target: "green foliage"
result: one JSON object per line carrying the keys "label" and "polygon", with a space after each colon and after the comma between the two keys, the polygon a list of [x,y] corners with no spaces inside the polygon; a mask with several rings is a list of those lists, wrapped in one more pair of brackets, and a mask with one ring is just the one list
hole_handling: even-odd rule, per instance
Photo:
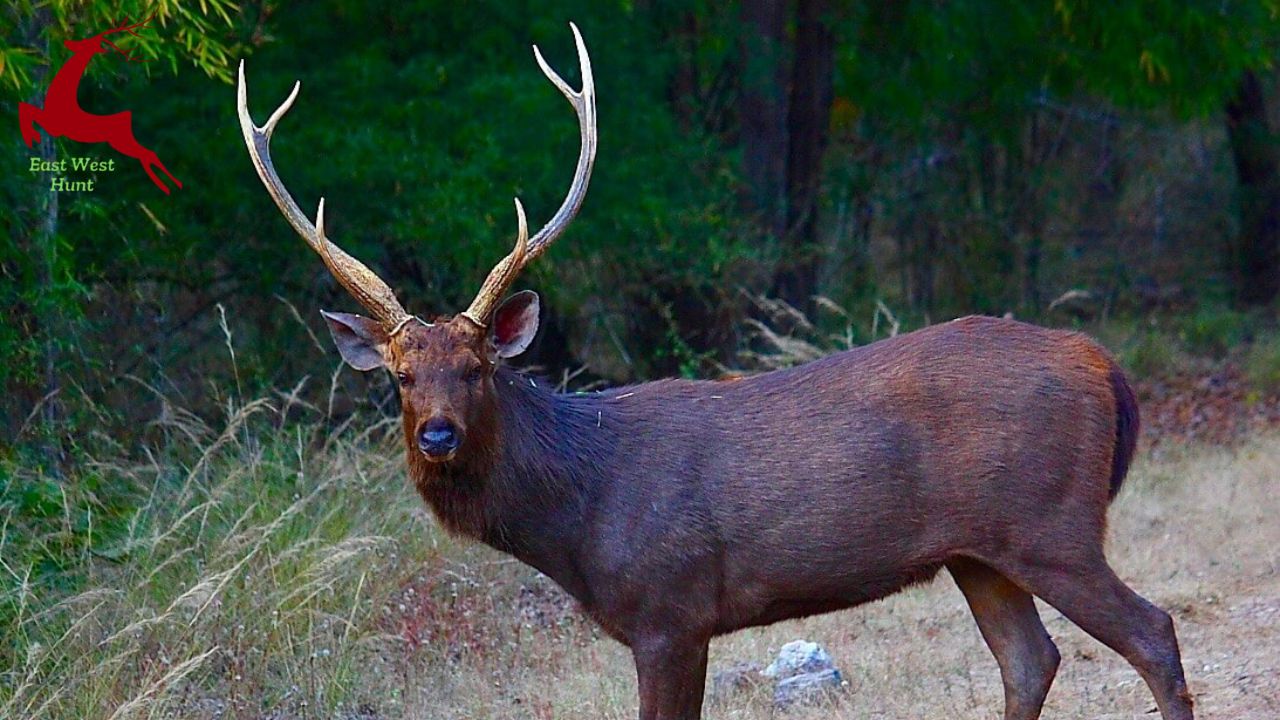
{"label": "green foliage", "polygon": [[855,33],[842,46],[836,92],[852,98],[876,122],[912,133],[931,132],[942,122],[961,114],[978,132],[1018,133],[1017,124],[1009,122],[1010,116],[1024,116],[1034,95],[1043,90],[1055,57],[1054,46],[1043,39],[1053,34],[1053,18],[1041,5],[1004,0],[985,2],[919,2],[858,5],[851,23],[839,25]]}
{"label": "green foliage", "polygon": [[[21,0],[10,6],[6,13],[10,29],[0,34],[0,87],[24,100],[45,89],[40,85],[49,69],[60,65],[71,54],[62,44],[62,40],[88,37],[119,25],[124,21],[135,22],[153,18],[147,26],[117,43],[140,62],[154,61],[154,66],[176,71],[179,64],[192,66],[212,77],[230,81],[230,60],[240,52],[239,43],[229,42],[225,33],[240,14],[239,3],[234,0],[200,0],[196,2],[153,2],[149,0],[114,0],[88,3],[69,0],[42,2]],[[117,78],[118,69],[107,69],[107,63],[99,60],[91,64],[87,77],[101,80]],[[109,53],[108,58],[123,62],[118,56]]]}
{"label": "green foliage", "polygon": [[[0,284],[0,306],[8,308],[7,321],[0,324],[0,387],[35,381],[42,369],[42,356],[51,348],[60,355],[75,351],[73,329],[82,317],[82,304],[88,294],[88,288],[80,281],[74,265],[71,249],[65,238],[55,238],[28,248],[15,243],[0,243],[0,273],[5,281]],[[21,232],[21,215],[0,210],[0,231],[12,230],[11,239]],[[44,332],[37,318],[56,319],[62,332]]]}
{"label": "green foliage", "polygon": [[[44,139],[54,146],[28,150],[15,135],[0,154],[5,169],[0,178],[0,232],[7,238],[0,246],[0,305],[7,309],[5,321],[0,324],[0,386],[7,394],[39,403],[64,404],[62,378],[70,370],[102,365],[104,359],[83,352],[85,307],[100,276],[98,264],[82,256],[83,244],[120,251],[109,239],[95,237],[119,206],[120,198],[108,199],[102,194],[54,194],[47,174],[27,172],[31,157],[64,158],[69,156],[118,157],[101,145],[87,150],[76,142]],[[240,14],[236,4],[227,0],[155,3],[130,0],[107,2],[17,2],[0,13],[5,21],[0,32],[0,111],[7,117],[16,117],[18,102],[39,102],[52,75],[71,54],[62,41],[89,37],[123,22],[152,18],[149,26],[113,39],[141,63],[131,63],[112,51],[98,55],[90,65],[78,96],[87,108],[97,108],[95,90],[114,100],[120,83],[149,75],[153,67],[175,72],[179,65],[197,67],[211,77],[229,79],[229,58],[238,53],[239,44],[225,33]],[[0,418],[18,425],[22,410],[6,407],[0,405]],[[65,428],[38,427],[36,435],[64,434]],[[128,161],[122,164],[121,176],[137,168]]]}
{"label": "green foliage", "polygon": [[1180,338],[1191,353],[1222,358],[1245,341],[1250,333],[1249,314],[1223,306],[1205,304],[1200,306],[1181,320],[1179,332]]}
{"label": "green foliage", "polygon": [[[60,376],[65,402],[108,399],[128,418],[151,411],[121,387],[133,376],[208,398],[203,414],[221,402],[207,382],[230,374],[213,308],[226,307],[245,393],[332,368],[315,308],[356,309],[282,220],[252,172],[233,113],[234,92],[226,82],[245,56],[251,111],[260,123],[301,79],[301,96],[273,140],[277,168],[297,201],[308,212],[325,196],[331,238],[387,279],[411,310],[426,315],[457,312],[510,243],[515,229],[510,197],[519,195],[535,228],[555,211],[570,177],[578,143],[573,114],[532,62],[531,42],[576,86],[577,68],[567,20],[582,28],[597,74],[601,145],[587,203],[567,235],[520,280],[543,294],[555,334],[531,361],[558,370],[584,364],[615,381],[666,373],[705,374],[751,342],[741,323],[751,294],[765,291],[779,254],[742,213],[737,107],[743,63],[738,8],[703,0],[611,1],[554,0],[512,10],[509,4],[327,0],[312,3],[114,2],[14,2],[0,17],[0,113],[40,93],[67,52],[60,42],[156,10],[154,24],[126,45],[153,62],[131,65],[112,53],[95,58],[81,101],[101,113],[132,109],[137,138],[158,153],[187,187],[163,197],[132,161],[98,177],[99,192],[60,196],[55,233],[45,236],[47,180],[24,172],[0,172],[0,304],[10,310],[0,326],[0,384],[16,402],[0,409],[6,425],[17,428]],[[870,318],[880,297],[913,325],[973,311],[1035,318],[1044,299],[1076,286],[1119,299],[1155,263],[1114,225],[1086,225],[1092,216],[1139,216],[1134,234],[1167,227],[1160,192],[1204,171],[1213,194],[1187,183],[1170,200],[1209,196],[1179,237],[1206,236],[1197,258],[1212,254],[1230,226],[1226,159],[1215,156],[1193,171],[1171,163],[1156,176],[1133,164],[1139,121],[1171,136],[1183,130],[1168,117],[1213,115],[1242,68],[1267,68],[1277,21],[1272,3],[1018,3],[1007,0],[836,4],[830,21],[837,37],[836,94],[819,223],[830,261],[821,280],[823,295]],[[1176,328],[1191,352],[1221,354],[1241,340],[1229,315],[1204,310]],[[57,156],[120,157],[105,146],[58,142]],[[3,168],[23,168],[32,153],[14,140],[0,150]],[[1147,196],[1106,184],[1127,169],[1134,186],[1157,185]],[[1159,366],[1158,352],[1142,339],[1132,351]],[[829,317],[819,334],[847,324]]]}
{"label": "green foliage", "polygon": [[1074,87],[1103,95],[1126,107],[1170,107],[1182,115],[1204,115],[1220,111],[1225,98],[1230,96],[1243,70],[1272,67],[1275,38],[1280,22],[1280,4],[1273,0],[1248,0],[1226,4],[1206,0],[1114,3],[1091,0],[1056,0],[1053,11],[1058,22],[1057,35],[1061,42],[1053,44],[1056,62],[1052,74],[1060,87]]}
{"label": "green foliage", "polygon": [[1051,4],[996,0],[961,2],[919,1],[903,3],[858,5],[851,22],[840,24],[854,33],[841,47],[841,89],[870,111],[900,127],[916,122],[920,128],[961,115],[975,130],[1002,133],[1018,132],[1018,124],[1009,121],[1032,110],[1039,101],[1065,99],[1081,91],[1102,95],[1123,107],[1169,107],[1191,116],[1218,112],[1244,69],[1271,68],[1274,39],[1280,28],[1280,5],[1273,0],[1249,0],[1225,6],[1217,2],[1096,2],[1092,0],[1058,0]]}
{"label": "green foliage", "polygon": [[1117,358],[1121,366],[1134,377],[1143,380],[1166,378],[1177,374],[1186,364],[1186,357],[1178,346],[1177,338],[1155,328],[1148,328],[1139,331],[1136,337],[1121,346],[1118,351]]}
{"label": "green foliage", "polygon": [[664,308],[663,319],[666,329],[666,337],[664,342],[653,350],[653,362],[675,367],[680,378],[698,379],[706,376],[706,369],[714,360],[713,353],[705,351],[701,352],[695,350],[681,334],[671,315],[669,308]]}
{"label": "green foliage", "polygon": [[[567,324],[621,339],[624,353],[647,353],[617,318],[654,287],[695,288],[713,304],[720,296],[701,292],[711,286],[727,293],[756,255],[737,231],[732,156],[710,137],[682,130],[666,103],[662,54],[656,63],[635,62],[661,44],[658,25],[632,10],[567,2],[542,8],[517,22],[492,23],[496,10],[481,3],[333,3],[283,6],[262,20],[271,37],[246,63],[250,110],[260,124],[300,78],[302,94],[275,136],[272,151],[282,178],[308,213],[326,195],[330,237],[388,279],[410,309],[427,316],[463,308],[489,269],[508,249],[516,228],[511,196],[521,197],[535,229],[552,215],[568,185],[579,144],[574,114],[535,64],[529,45],[534,41],[571,84],[578,84],[576,58],[566,20],[574,18],[585,34],[598,78],[601,146],[587,206],[566,237],[524,276]],[[303,325],[279,322],[288,301],[313,321],[315,307],[352,308],[352,303],[289,229],[255,178],[233,116],[234,92],[220,83],[189,76],[144,78],[139,75],[91,100],[137,109],[138,136],[153,145],[187,187],[163,198],[131,162],[108,179],[110,191],[77,202],[77,211],[64,213],[62,232],[75,241],[65,262],[84,284],[128,288],[148,298],[109,340],[139,361],[135,348],[155,354],[163,366],[184,351],[154,337],[169,327],[184,327],[219,299],[227,302],[252,383],[295,376],[316,362]],[[602,297],[609,320],[582,315]],[[159,301],[194,297],[191,305],[164,308]],[[106,148],[79,146],[73,152],[111,156]]]}
{"label": "green foliage", "polygon": [[[1245,70],[1269,70],[1280,29],[1280,15],[1273,0],[1237,2],[1094,2],[1090,0],[1029,3],[1001,0],[954,2],[916,0],[911,2],[844,4],[840,10],[834,131],[862,161],[879,160],[879,175],[869,182],[841,180],[844,168],[833,167],[833,192],[868,196],[900,244],[888,270],[901,270],[911,307],[935,314],[957,314],[970,311],[1040,313],[1042,294],[1071,287],[1041,288],[1057,268],[1081,269],[1081,254],[1102,244],[1084,239],[1096,235],[1111,241],[1114,204],[1123,201],[1118,185],[1128,162],[1142,151],[1135,132],[1120,141],[1114,133],[1150,122],[1153,117],[1204,118],[1216,123]],[[1088,282],[1114,287],[1120,273],[1096,270]],[[1096,136],[1085,164],[1069,156]],[[1196,218],[1212,227],[1208,206]]]}
{"label": "green foliage", "polygon": [[1247,352],[1243,365],[1246,378],[1253,390],[1263,395],[1273,395],[1280,394],[1280,334],[1272,334],[1254,343]]}

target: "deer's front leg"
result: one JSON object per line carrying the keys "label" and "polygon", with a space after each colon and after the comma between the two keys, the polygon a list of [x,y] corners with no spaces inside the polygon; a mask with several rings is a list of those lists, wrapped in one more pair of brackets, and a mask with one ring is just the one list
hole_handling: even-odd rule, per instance
{"label": "deer's front leg", "polygon": [[696,720],[700,718],[706,671],[709,638],[701,636],[684,636],[672,634],[644,638],[634,643],[632,648],[637,670],[639,689],[640,720]]}

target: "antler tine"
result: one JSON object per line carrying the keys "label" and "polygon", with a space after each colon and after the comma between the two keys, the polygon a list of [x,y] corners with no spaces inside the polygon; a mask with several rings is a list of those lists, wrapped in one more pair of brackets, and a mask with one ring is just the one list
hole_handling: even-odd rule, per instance
{"label": "antler tine", "polygon": [[145,27],[155,16],[155,12],[152,15],[141,21],[129,25],[127,19],[121,21],[117,26],[102,32],[98,37],[106,44],[130,62],[145,62],[150,59],[135,57],[129,52],[120,47],[106,37],[108,35],[122,32],[137,38],[142,38],[136,31],[137,28]]}
{"label": "antler tine", "polygon": [[536,45],[532,46],[535,58],[543,72],[572,105],[579,119],[581,146],[574,178],[566,197],[553,217],[530,241],[530,260],[539,256],[561,234],[576,215],[585,197],[594,163],[598,138],[594,81],[590,58],[578,27],[571,21],[570,26],[574,36],[583,86],[581,92],[575,92],[547,63]]}
{"label": "antler tine", "polygon": [[321,258],[325,265],[344,288],[379,321],[388,326],[395,326],[409,316],[386,283],[362,263],[328,240],[324,232],[324,199],[320,200],[315,224],[302,212],[276,173],[269,151],[270,139],[279,121],[292,106],[300,90],[300,82],[295,84],[289,96],[272,114],[264,126],[258,127],[252,122],[247,105],[247,89],[243,59],[239,65],[237,91],[237,113],[246,145],[258,175],[272,199],[293,228]]}
{"label": "antler tine", "polygon": [[[570,23],[579,59],[583,86],[581,91],[575,91],[546,62],[537,46],[533,46],[535,58],[543,72],[572,105],[578,117],[580,129],[581,147],[573,181],[563,202],[553,217],[527,243],[527,252],[521,249],[522,240],[518,239],[516,250],[502,260],[490,273],[476,297],[463,315],[479,327],[485,327],[491,314],[515,278],[527,263],[539,256],[558,238],[576,215],[585,197],[596,154],[597,142],[597,131],[594,82],[589,55],[579,30],[574,23]],[[520,237],[526,234],[523,210],[517,198],[516,204],[520,222]]]}
{"label": "antler tine", "polygon": [[119,25],[104,32],[103,34],[111,34],[119,32],[125,32],[137,36],[134,30],[138,28],[145,27],[154,18],[156,13],[154,11],[150,16],[136,23],[128,24],[128,20],[122,20]]}
{"label": "antler tine", "polygon": [[135,57],[130,53],[121,48],[111,41],[104,37],[100,40],[125,58],[127,62],[145,62],[150,59]]}

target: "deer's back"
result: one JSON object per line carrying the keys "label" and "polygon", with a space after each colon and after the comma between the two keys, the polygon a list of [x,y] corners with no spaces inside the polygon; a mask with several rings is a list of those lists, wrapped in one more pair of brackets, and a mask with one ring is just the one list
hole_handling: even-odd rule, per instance
{"label": "deer's back", "polygon": [[[620,439],[618,459],[625,468],[596,504],[613,534],[611,561],[604,566],[639,577],[695,572],[690,586],[733,586],[736,608],[717,608],[725,629],[849,605],[887,594],[912,581],[930,576],[947,558],[1022,541],[1044,522],[1080,522],[1080,541],[1094,542],[1105,521],[1109,472],[1116,431],[1116,407],[1109,379],[1115,365],[1102,349],[1083,335],[994,318],[969,317],[844,352],[793,369],[727,382],[672,382],[643,385],[619,393],[615,402],[648,419]],[[708,558],[721,558],[715,578],[704,577]],[[681,549],[674,553],[652,553],[653,546]],[[661,564],[641,573],[635,564]],[[786,599],[790,587],[804,598]]]}

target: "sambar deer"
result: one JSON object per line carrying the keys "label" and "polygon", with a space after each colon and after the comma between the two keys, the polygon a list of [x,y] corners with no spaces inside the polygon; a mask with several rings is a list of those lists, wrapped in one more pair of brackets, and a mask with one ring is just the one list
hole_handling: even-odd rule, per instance
{"label": "sambar deer", "polygon": [[405,311],[387,284],[325,237],[322,200],[313,226],[281,183],[268,152],[272,132],[298,95],[298,85],[262,128],[249,118],[243,62],[239,73],[237,114],[258,176],[286,218],[370,316],[323,312],[343,359],[359,371],[385,367],[399,380],[409,477],[445,527],[510,554],[555,579],[610,636],[631,648],[637,671],[641,720],[689,720],[700,716],[710,638],[735,630],[855,606],[928,580],[945,567],[962,591],[1001,670],[1007,719],[1037,718],[1060,659],[1032,601],[1037,595],[1129,661],[1148,683],[1165,720],[1187,720],[1193,713],[1171,617],[1126,587],[1108,565],[1103,549],[1107,509],[1129,469],[1139,427],[1135,396],[1120,369],[1102,348],[1082,335],[993,318],[969,317],[843,352],[804,365],[731,382],[663,380],[592,394],[561,394],[502,362],[525,351],[539,326],[539,296],[523,290],[500,302],[519,272],[560,236],[583,202],[598,145],[591,64],[577,27],[573,27],[584,87],[577,93],[533,50],[544,73],[572,104],[580,122],[581,148],[571,189],[551,221],[530,239],[518,198],[516,246],[491,272],[468,309],[425,321]]}

